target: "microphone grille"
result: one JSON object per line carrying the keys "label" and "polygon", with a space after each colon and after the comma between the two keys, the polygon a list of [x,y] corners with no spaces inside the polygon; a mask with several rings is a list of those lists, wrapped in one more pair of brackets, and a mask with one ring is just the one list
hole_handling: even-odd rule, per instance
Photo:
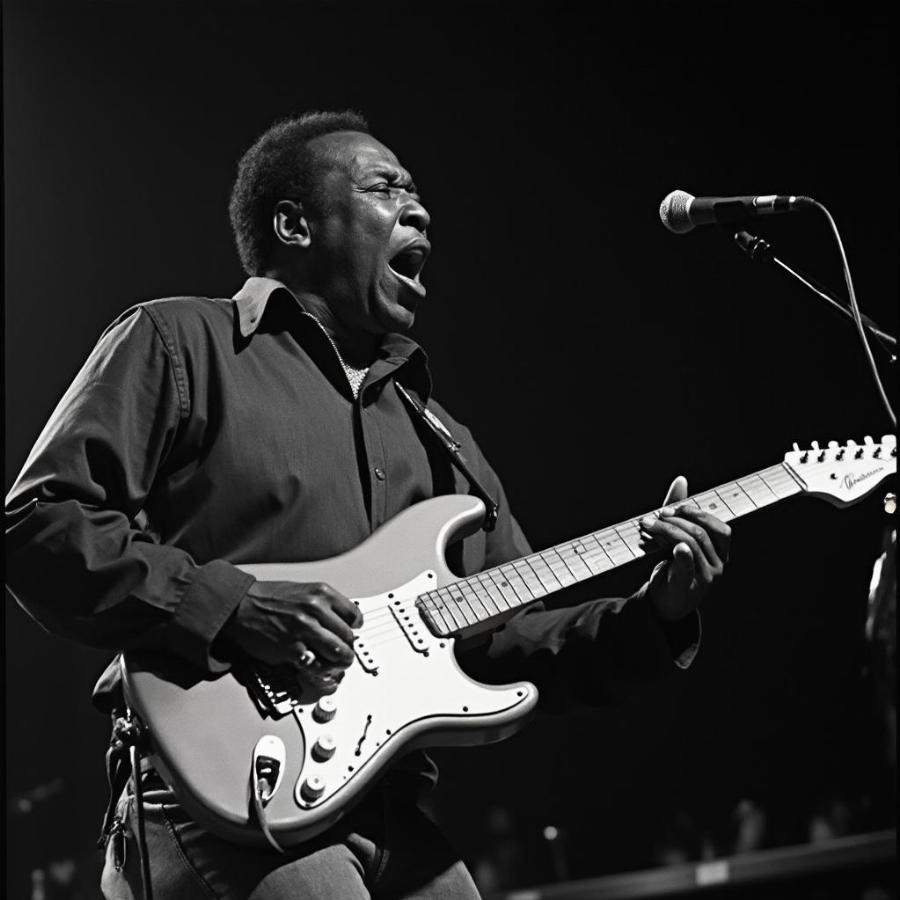
{"label": "microphone grille", "polygon": [[660,205],[659,212],[661,220],[665,227],[673,233],[680,234],[688,232],[695,227],[689,216],[689,206],[694,196],[682,190],[674,190],[665,197]]}

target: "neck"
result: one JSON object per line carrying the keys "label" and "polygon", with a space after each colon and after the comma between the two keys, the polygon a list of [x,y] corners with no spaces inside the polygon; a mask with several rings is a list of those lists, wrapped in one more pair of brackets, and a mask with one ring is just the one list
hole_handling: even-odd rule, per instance
{"label": "neck", "polygon": [[[519,609],[555,592],[648,555],[641,539],[639,516],[578,538],[482,572],[421,595],[415,602],[430,630],[436,635],[446,637],[466,637],[495,628]],[[722,521],[728,521],[799,493],[801,485],[785,464],[777,465],[678,502],[692,505],[714,515]]]}
{"label": "neck", "polygon": [[306,312],[315,317],[334,342],[343,361],[348,365],[357,369],[369,368],[376,358],[383,336],[356,329],[347,327],[335,314],[327,299],[321,295],[311,290],[303,283],[280,270],[274,270],[266,273],[267,277],[276,279],[288,288]]}

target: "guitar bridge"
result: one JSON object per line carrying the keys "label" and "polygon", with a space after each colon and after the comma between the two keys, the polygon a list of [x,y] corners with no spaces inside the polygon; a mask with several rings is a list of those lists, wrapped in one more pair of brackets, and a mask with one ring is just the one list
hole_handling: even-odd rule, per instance
{"label": "guitar bridge", "polygon": [[241,678],[262,713],[278,718],[291,713],[296,706],[300,705],[302,689],[297,682],[295,673],[288,668],[271,667],[257,661],[242,667]]}

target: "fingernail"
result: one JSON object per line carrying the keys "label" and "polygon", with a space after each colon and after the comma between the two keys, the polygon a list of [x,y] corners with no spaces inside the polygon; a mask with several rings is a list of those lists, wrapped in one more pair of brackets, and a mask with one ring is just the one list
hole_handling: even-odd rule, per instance
{"label": "fingernail", "polygon": [[661,510],[660,514],[664,516],[671,516],[675,515],[675,510],[672,506],[667,506]]}
{"label": "fingernail", "polygon": [[644,516],[640,521],[641,526],[645,528],[649,528],[653,526],[654,522],[653,518],[649,516]]}

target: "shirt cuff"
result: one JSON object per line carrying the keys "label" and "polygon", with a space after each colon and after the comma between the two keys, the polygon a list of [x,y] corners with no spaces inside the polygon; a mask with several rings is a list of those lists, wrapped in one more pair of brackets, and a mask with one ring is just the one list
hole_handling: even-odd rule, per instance
{"label": "shirt cuff", "polygon": [[175,610],[171,625],[170,644],[172,651],[202,669],[217,674],[227,670],[231,664],[214,656],[211,647],[215,638],[255,580],[253,576],[241,571],[231,564],[221,560],[215,560],[197,568],[188,578],[188,587]]}
{"label": "shirt cuff", "polygon": [[702,633],[702,625],[699,610],[693,610],[689,615],[675,622],[659,621],[662,630],[676,666],[681,669],[687,669],[693,661],[699,649]]}

